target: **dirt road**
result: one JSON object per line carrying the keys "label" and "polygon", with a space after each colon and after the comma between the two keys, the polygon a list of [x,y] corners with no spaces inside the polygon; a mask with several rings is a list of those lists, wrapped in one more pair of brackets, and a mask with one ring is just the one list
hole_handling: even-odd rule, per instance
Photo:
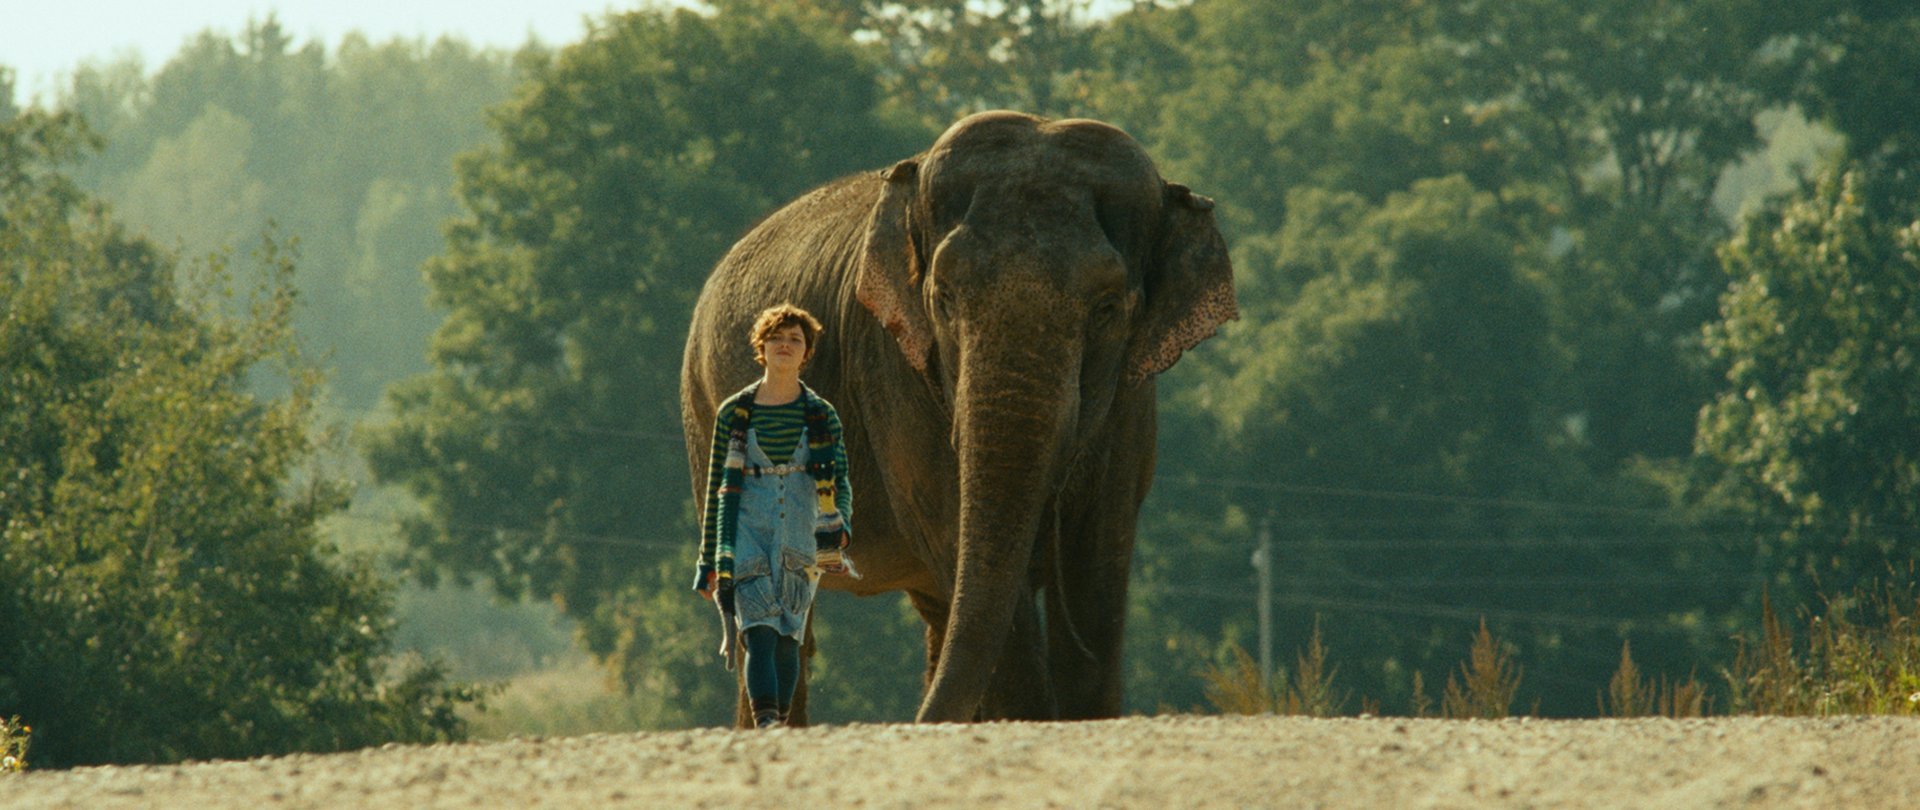
{"label": "dirt road", "polygon": [[1920,806],[1920,718],[1505,721],[1163,717],[1067,724],[1007,723],[966,726],[850,725],[758,732],[708,730],[373,749],[350,753],[152,767],[116,767],[30,772],[0,780],[0,808],[110,808],[501,807],[740,807],[752,805],[833,808],[1020,807],[1673,807],[1887,808]]}

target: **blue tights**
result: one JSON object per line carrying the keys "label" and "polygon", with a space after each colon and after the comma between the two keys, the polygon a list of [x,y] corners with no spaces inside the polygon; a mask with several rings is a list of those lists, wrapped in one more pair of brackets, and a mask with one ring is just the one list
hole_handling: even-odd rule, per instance
{"label": "blue tights", "polygon": [[783,709],[790,705],[796,688],[799,671],[799,641],[780,634],[770,626],[755,626],[745,629],[745,674],[749,700],[757,704],[773,703]]}

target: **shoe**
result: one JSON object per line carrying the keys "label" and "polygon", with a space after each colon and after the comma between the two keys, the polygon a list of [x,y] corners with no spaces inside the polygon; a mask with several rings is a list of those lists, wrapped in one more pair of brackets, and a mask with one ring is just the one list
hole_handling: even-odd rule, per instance
{"label": "shoe", "polygon": [[785,724],[777,711],[762,711],[755,714],[755,725],[756,729],[768,729],[781,727]]}

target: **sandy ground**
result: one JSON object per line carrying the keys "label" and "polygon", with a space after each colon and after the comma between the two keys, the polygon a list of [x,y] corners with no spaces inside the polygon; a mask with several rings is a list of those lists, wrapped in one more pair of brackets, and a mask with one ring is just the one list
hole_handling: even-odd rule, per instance
{"label": "sandy ground", "polygon": [[746,733],[719,729],[427,746],[395,746],[331,755],[304,755],[243,761],[37,771],[0,778],[0,808],[114,808],[495,807],[742,807],[751,805],[826,808],[1023,807],[1632,807],[1659,808],[1735,807],[1884,808],[1920,806],[1920,718],[1443,721],[1393,718],[1163,717],[1080,723],[1001,723],[969,726],[847,725]]}

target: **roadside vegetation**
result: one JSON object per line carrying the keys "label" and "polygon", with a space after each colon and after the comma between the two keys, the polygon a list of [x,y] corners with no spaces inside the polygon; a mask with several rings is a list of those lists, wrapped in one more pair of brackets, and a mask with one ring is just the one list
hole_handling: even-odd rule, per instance
{"label": "roadside vegetation", "polygon": [[[1738,638],[1738,655],[1719,669],[1716,682],[1703,683],[1691,675],[1681,681],[1642,672],[1633,660],[1630,642],[1622,642],[1617,670],[1597,696],[1595,717],[1635,717],[1920,715],[1920,603],[1908,579],[1897,585],[1877,584],[1797,610],[1792,622],[1779,616],[1770,599],[1763,602],[1758,636]],[[1208,667],[1199,673],[1212,708],[1222,713],[1299,715],[1323,717],[1382,713],[1380,701],[1362,696],[1357,704],[1336,682],[1337,672],[1327,666],[1328,654],[1317,631],[1293,668],[1274,672],[1263,689],[1259,665],[1238,645],[1229,647],[1227,664]],[[1386,713],[1454,719],[1497,719],[1511,716],[1523,677],[1511,647],[1492,637],[1483,621],[1464,662],[1449,677],[1437,712],[1416,677],[1413,697],[1405,711]]]}

